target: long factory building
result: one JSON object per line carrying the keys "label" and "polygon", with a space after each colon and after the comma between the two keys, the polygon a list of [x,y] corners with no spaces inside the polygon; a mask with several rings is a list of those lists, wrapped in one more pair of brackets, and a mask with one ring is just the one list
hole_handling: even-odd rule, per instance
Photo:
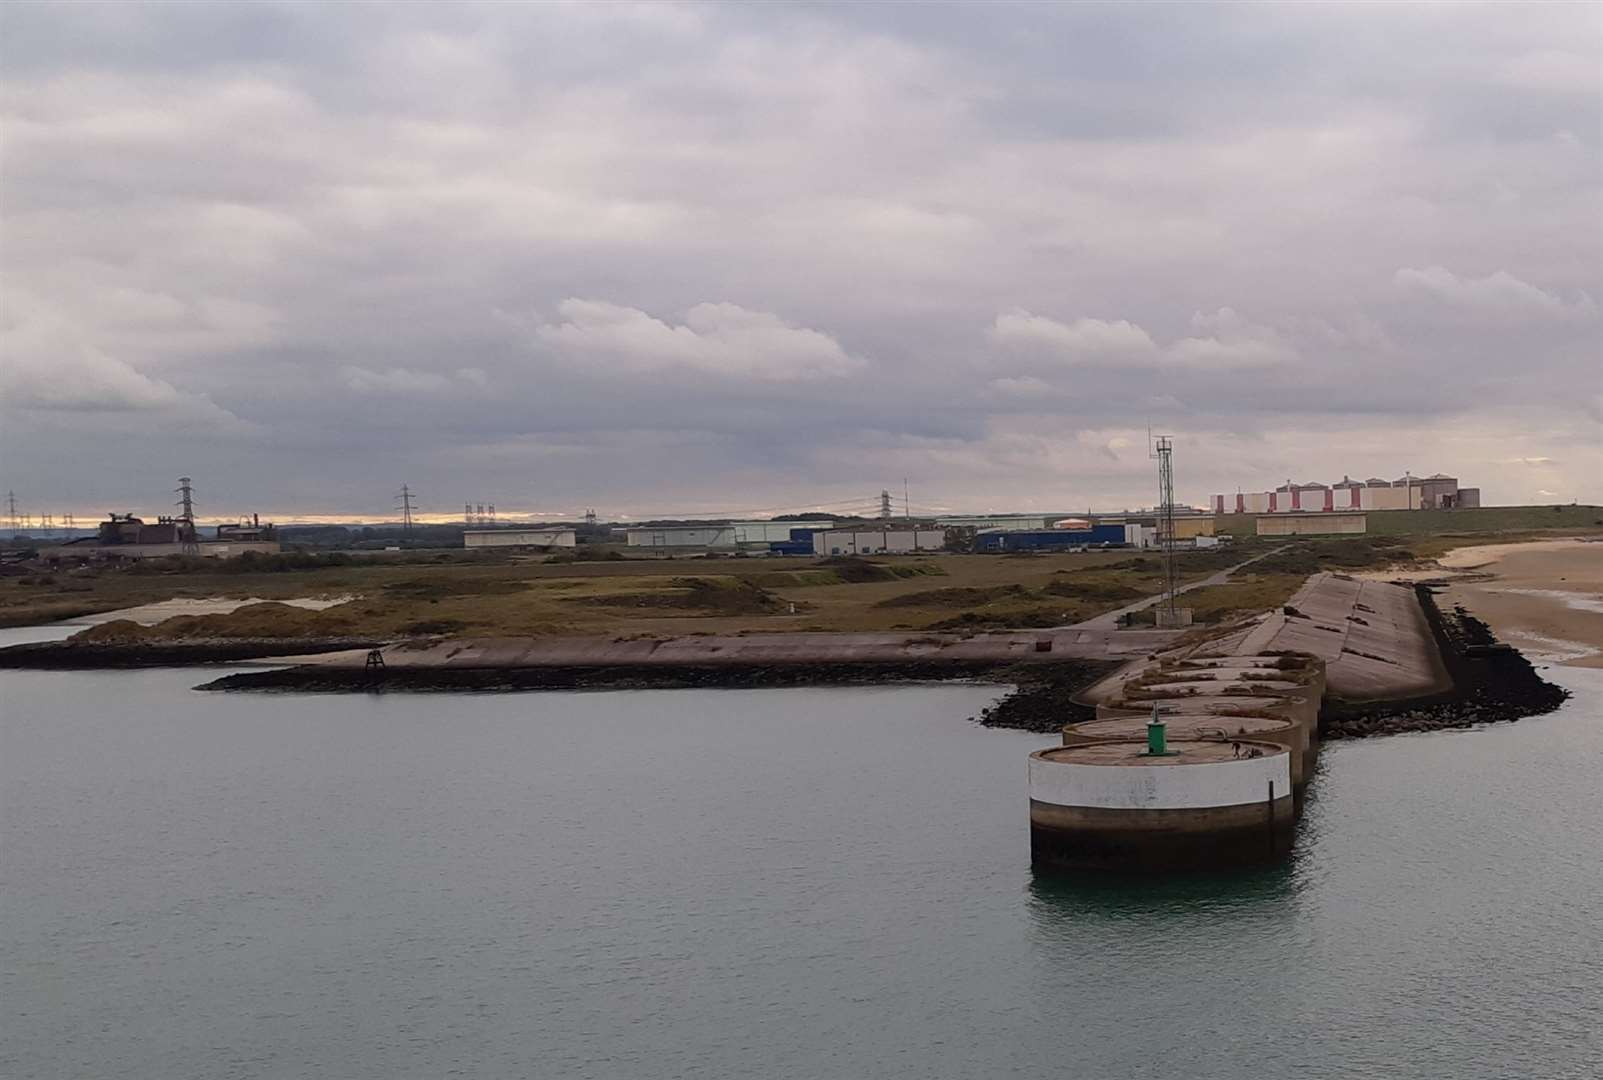
{"label": "long factory building", "polygon": [[1336,513],[1358,511],[1475,508],[1480,507],[1480,489],[1460,487],[1458,478],[1440,474],[1422,478],[1406,475],[1394,481],[1372,478],[1360,482],[1347,476],[1333,484],[1314,483],[1298,484],[1289,482],[1271,491],[1212,495],[1210,505],[1214,514]]}

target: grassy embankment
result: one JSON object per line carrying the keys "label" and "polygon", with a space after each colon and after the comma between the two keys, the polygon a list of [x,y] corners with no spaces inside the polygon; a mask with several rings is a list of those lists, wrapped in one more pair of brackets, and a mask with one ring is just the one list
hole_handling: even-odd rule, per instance
{"label": "grassy embankment", "polygon": [[[193,565],[180,572],[105,570],[35,575],[0,580],[0,621],[15,625],[110,610],[168,598],[353,596],[357,599],[317,613],[275,604],[249,606],[229,615],[185,616],[146,630],[119,623],[89,633],[91,639],[353,636],[733,633],[772,630],[918,630],[1050,625],[1083,618],[1150,594],[1162,586],[1158,560],[1121,551],[1020,557],[948,555],[873,560],[663,559],[566,563],[504,557],[491,561],[437,555],[428,561],[364,560],[267,572]],[[1245,556],[1198,552],[1182,571],[1193,579]]]}
{"label": "grassy embankment", "polygon": [[[1540,539],[1555,533],[1593,533],[1603,531],[1603,507],[1587,505],[1545,505],[1518,507],[1489,507],[1468,509],[1365,512],[1369,537],[1401,537],[1416,543],[1421,556],[1432,558],[1452,548],[1476,544],[1514,542],[1520,539]],[[1257,518],[1268,515],[1230,514],[1216,517],[1218,532],[1242,537],[1255,536]]]}
{"label": "grassy embankment", "polygon": [[1194,590],[1181,596],[1180,604],[1192,609],[1195,623],[1216,624],[1284,605],[1311,574],[1326,570],[1339,572],[1415,564],[1418,556],[1413,546],[1392,538],[1357,537],[1337,539],[1302,539],[1284,542],[1283,548],[1243,569],[1227,583]]}

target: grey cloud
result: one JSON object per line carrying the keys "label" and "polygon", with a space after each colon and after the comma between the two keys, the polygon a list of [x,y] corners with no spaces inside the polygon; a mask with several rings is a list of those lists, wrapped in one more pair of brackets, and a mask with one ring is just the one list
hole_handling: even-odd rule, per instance
{"label": "grey cloud", "polygon": [[[1253,470],[1306,474],[1413,453],[1427,420],[1443,458],[1415,469],[1486,469],[1488,498],[1517,498],[1529,485],[1508,457],[1553,458],[1545,488],[1596,497],[1598,223],[1598,15],[1578,8],[999,5],[9,5],[0,14],[7,325],[34,326],[9,340],[0,442],[8,486],[98,500],[189,453],[216,472],[207,482],[280,512],[387,512],[391,486],[406,478],[448,508],[468,486],[503,504],[611,499],[615,509],[805,502],[908,475],[953,506],[1066,496],[1150,502],[1146,458],[1110,445],[1170,425],[1183,447],[1182,482],[1225,490]],[[86,455],[41,450],[97,433],[111,415],[162,420],[123,424],[113,476]]]}
{"label": "grey cloud", "polygon": [[341,378],[347,387],[360,395],[418,397],[436,404],[439,395],[486,389],[488,380],[484,370],[477,368],[462,368],[450,373],[402,368],[375,370],[352,365],[340,369]]}
{"label": "grey cloud", "polygon": [[1395,284],[1401,289],[1423,293],[1459,310],[1506,318],[1531,318],[1588,319],[1596,315],[1596,307],[1590,297],[1583,293],[1569,301],[1539,288],[1503,270],[1478,278],[1463,278],[1440,266],[1433,266],[1424,269],[1402,268],[1394,276]]}
{"label": "grey cloud", "polygon": [[792,325],[768,312],[752,311],[730,303],[699,303],[688,310],[683,325],[671,325],[638,309],[601,301],[570,298],[558,304],[562,322],[540,325],[535,332],[541,341],[568,359],[599,359],[616,371],[682,370],[713,375],[784,382],[845,376],[864,367],[862,359],[848,355],[832,337],[819,331]]}
{"label": "grey cloud", "polygon": [[[1124,319],[1113,321],[1081,317],[1068,324],[1020,309],[998,315],[989,332],[992,340],[1004,348],[1044,356],[1055,363],[1072,367],[1175,368],[1211,372],[1268,367],[1297,358],[1294,348],[1274,329],[1247,321],[1227,306],[1211,313],[1194,313],[1190,328],[1198,332],[1160,347],[1146,330]],[[1017,380],[1000,380],[996,386],[1014,393],[1025,384]]]}

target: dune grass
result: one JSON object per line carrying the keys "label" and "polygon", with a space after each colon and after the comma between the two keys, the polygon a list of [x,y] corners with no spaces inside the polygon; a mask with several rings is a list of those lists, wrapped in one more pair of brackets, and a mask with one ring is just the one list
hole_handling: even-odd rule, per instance
{"label": "dune grass", "polygon": [[[186,617],[159,628],[167,636],[514,636],[587,633],[656,635],[784,630],[864,631],[1038,626],[1080,621],[1162,590],[1162,560],[1153,553],[1109,551],[1007,557],[945,554],[865,559],[691,558],[551,562],[539,556],[410,553],[403,559],[353,557],[271,569],[194,564],[30,573],[0,578],[0,626],[40,623],[173,598],[254,598],[271,601],[302,597],[355,597],[318,613],[276,604],[220,616]],[[1368,537],[1325,540],[1243,540],[1229,546],[1179,555],[1179,580],[1194,581],[1265,550],[1285,548],[1252,568],[1243,580],[1190,593],[1186,601],[1205,622],[1276,605],[1308,574],[1320,569],[1353,569],[1401,563],[1466,543],[1461,537]],[[1493,534],[1504,541],[1527,534]]]}

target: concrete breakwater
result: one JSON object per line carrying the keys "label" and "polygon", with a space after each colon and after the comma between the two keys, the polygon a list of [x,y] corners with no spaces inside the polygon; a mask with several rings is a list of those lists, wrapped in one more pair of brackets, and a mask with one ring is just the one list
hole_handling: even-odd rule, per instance
{"label": "concrete breakwater", "polygon": [[[1096,717],[1066,711],[1062,747],[1032,754],[1028,773],[1033,861],[1043,869],[1137,871],[1207,868],[1258,863],[1287,853],[1322,739],[1457,727],[1550,711],[1564,699],[1564,691],[1545,682],[1519,653],[1496,642],[1488,629],[1462,608],[1440,613],[1429,587],[1360,581],[1341,575],[1315,575],[1283,610],[1196,648],[1179,648],[1147,661],[1132,662],[1086,693]],[[1287,791],[1275,786],[1243,787],[1241,762],[1266,757],[1285,763]],[[1284,794],[1290,808],[1284,819],[1272,804]]]}
{"label": "concrete breakwater", "polygon": [[[196,687],[201,690],[302,693],[496,692],[597,689],[763,688],[958,681],[966,680],[1011,683],[1031,678],[1028,670],[988,661],[904,662],[798,662],[789,663],[640,665],[636,664],[581,664],[510,668],[410,668],[376,669],[308,665],[226,675]],[[1106,675],[1110,665],[1102,661],[1064,659],[1050,665],[1053,685],[1071,693]]]}
{"label": "concrete breakwater", "polygon": [[1073,629],[974,634],[792,633],[687,636],[667,639],[582,637],[448,640],[391,646],[380,651],[381,665],[371,665],[365,651],[286,659],[283,668],[231,675],[207,687],[231,690],[324,690],[528,688],[580,685],[726,685],[731,686],[823,684],[867,678],[908,680],[1002,676],[1011,671],[1065,673],[1076,688],[1084,684],[1081,673],[1103,674],[1105,665],[1119,664],[1171,644],[1177,635],[1166,631],[1077,630]]}
{"label": "concrete breakwater", "polygon": [[145,641],[128,643],[55,641],[26,643],[0,649],[0,669],[77,670],[181,667],[241,662],[283,656],[289,653],[310,654],[369,650],[383,643],[363,638],[310,639],[258,638],[216,638],[163,641]]}
{"label": "concrete breakwater", "polygon": [[1285,606],[1244,629],[1208,643],[1191,653],[1194,658],[1291,653],[1307,654],[1324,662],[1325,689],[1330,699],[1347,702],[1400,701],[1448,693],[1453,683],[1424,609],[1413,586],[1358,579],[1344,574],[1321,573],[1311,576]]}
{"label": "concrete breakwater", "polygon": [[1485,723],[1508,721],[1549,713],[1565,701],[1569,692],[1541,678],[1532,664],[1519,652],[1499,642],[1490,627],[1460,606],[1443,613],[1435,602],[1436,587],[1428,583],[1415,586],[1453,684],[1451,692],[1426,697],[1396,701],[1327,703],[1322,720],[1322,732],[1327,739],[1361,738],[1381,735],[1466,728]]}
{"label": "concrete breakwater", "polygon": [[1032,858],[1037,868],[1060,871],[1174,871],[1258,864],[1283,857],[1291,848],[1304,789],[1313,774],[1318,745],[1319,704],[1325,687],[1325,663],[1309,654],[1274,654],[1191,660],[1166,657],[1121,680],[1116,695],[1097,706],[1095,719],[1072,721],[1061,729],[1063,746],[1031,754],[1028,777]]}
{"label": "concrete breakwater", "polygon": [[[1320,737],[1321,713],[1326,687],[1325,662],[1306,654],[1271,654],[1162,661],[1122,683],[1118,696],[1097,705],[1097,719],[1103,722],[1144,720],[1155,713],[1187,730],[1217,732],[1223,737],[1260,737],[1286,745],[1292,753],[1292,778],[1298,797],[1312,771]],[[1070,724],[1064,728],[1065,739],[1087,731],[1086,724]],[[1258,728],[1260,736],[1247,735]],[[1267,725],[1278,720],[1283,726]]]}

